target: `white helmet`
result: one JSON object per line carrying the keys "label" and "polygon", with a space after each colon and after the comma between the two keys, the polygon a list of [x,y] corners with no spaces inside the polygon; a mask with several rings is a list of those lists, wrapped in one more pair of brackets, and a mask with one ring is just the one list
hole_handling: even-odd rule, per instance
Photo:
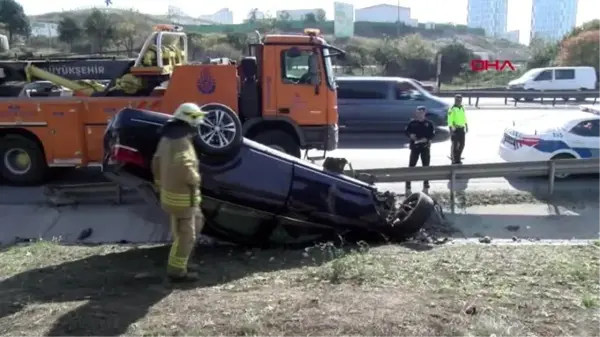
{"label": "white helmet", "polygon": [[173,115],[173,118],[187,123],[192,126],[198,126],[206,114],[197,104],[193,103],[183,103],[176,109]]}

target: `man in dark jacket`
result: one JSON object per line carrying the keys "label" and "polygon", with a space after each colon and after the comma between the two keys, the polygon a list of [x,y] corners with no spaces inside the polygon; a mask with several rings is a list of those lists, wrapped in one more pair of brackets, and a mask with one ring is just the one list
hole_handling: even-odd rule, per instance
{"label": "man in dark jacket", "polygon": [[[430,149],[431,141],[435,134],[434,124],[425,117],[427,111],[424,106],[419,106],[417,109],[415,118],[410,121],[406,127],[405,132],[410,139],[410,152],[409,167],[415,167],[420,157],[423,166],[430,166]],[[406,194],[407,196],[411,194],[411,181],[406,181]],[[428,193],[429,187],[429,181],[425,180],[423,184],[423,192]]]}

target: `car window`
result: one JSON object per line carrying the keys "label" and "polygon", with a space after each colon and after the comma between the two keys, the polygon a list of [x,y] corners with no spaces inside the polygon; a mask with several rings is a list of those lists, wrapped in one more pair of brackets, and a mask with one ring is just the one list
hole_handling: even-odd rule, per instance
{"label": "car window", "polygon": [[281,52],[281,73],[283,82],[289,84],[310,84],[309,74],[310,75],[309,67],[310,65],[309,57],[314,53],[310,50],[301,50],[299,56],[291,58],[289,49]]}
{"label": "car window", "polygon": [[347,99],[387,99],[388,95],[388,83],[381,81],[341,81],[337,81],[338,86],[337,91],[338,98]]}
{"label": "car window", "polygon": [[412,83],[403,81],[398,83],[395,88],[395,98],[399,100],[408,100],[412,98],[414,93],[419,91]]}
{"label": "car window", "polygon": [[573,69],[558,69],[556,70],[555,71],[555,78],[558,80],[565,80],[574,79],[575,77],[575,70]]}
{"label": "car window", "polygon": [[600,137],[600,124],[599,120],[586,120],[588,121],[583,121],[579,123],[572,128],[570,132],[576,135],[586,137]]}
{"label": "car window", "polygon": [[546,70],[542,72],[535,78],[535,81],[541,81],[548,80],[552,80],[552,70]]}

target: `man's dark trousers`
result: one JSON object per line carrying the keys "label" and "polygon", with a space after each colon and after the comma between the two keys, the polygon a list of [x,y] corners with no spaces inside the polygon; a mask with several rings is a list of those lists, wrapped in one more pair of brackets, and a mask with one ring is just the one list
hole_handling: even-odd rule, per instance
{"label": "man's dark trousers", "polygon": [[[425,146],[414,145],[410,152],[409,163],[409,167],[415,167],[420,157],[422,165],[426,167],[430,165],[430,149],[429,145]],[[429,188],[429,182],[430,181],[426,180],[422,183],[424,188]],[[411,182],[407,180],[405,187],[407,190],[411,189]]]}
{"label": "man's dark trousers", "polygon": [[452,156],[453,163],[457,164],[462,162],[462,155],[465,145],[465,127],[458,127],[451,133],[452,152],[451,156]]}

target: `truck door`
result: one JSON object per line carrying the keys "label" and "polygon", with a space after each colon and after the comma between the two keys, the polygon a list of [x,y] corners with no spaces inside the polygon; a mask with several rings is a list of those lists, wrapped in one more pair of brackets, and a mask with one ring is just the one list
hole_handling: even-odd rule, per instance
{"label": "truck door", "polygon": [[273,66],[278,69],[275,71],[277,84],[276,95],[277,109],[276,114],[280,117],[287,117],[291,119],[300,126],[310,126],[325,125],[329,124],[327,118],[327,99],[326,88],[323,84],[326,80],[322,62],[317,62],[320,81],[317,88],[311,81],[310,68],[310,56],[321,51],[310,46],[283,46],[274,50],[278,53],[274,58],[278,64]]}
{"label": "truck door", "polygon": [[48,125],[48,144],[45,144],[45,150],[52,153],[47,157],[52,158],[48,163],[52,166],[74,166],[86,164],[87,159],[86,152],[82,117],[85,112],[84,104],[75,100],[65,101],[57,101],[45,100],[40,106],[40,110],[44,115]]}

